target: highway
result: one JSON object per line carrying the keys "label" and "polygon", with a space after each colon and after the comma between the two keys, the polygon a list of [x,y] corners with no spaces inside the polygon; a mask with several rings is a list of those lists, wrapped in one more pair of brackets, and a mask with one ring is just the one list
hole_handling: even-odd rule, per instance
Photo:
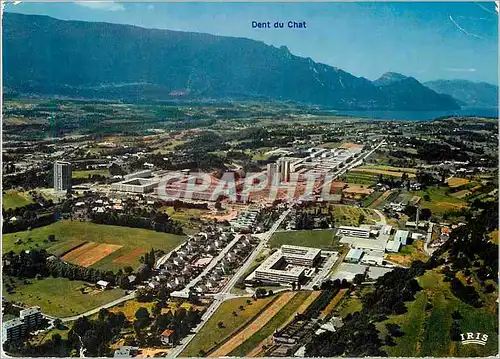
{"label": "highway", "polygon": [[214,301],[209,306],[203,315],[200,324],[195,328],[193,330],[191,334],[181,340],[180,344],[168,352],[167,357],[176,357],[180,355],[195,336],[202,328],[223,302],[234,297],[230,292],[238,280],[248,269],[257,257],[272,236],[289,213],[290,213],[291,209],[287,209],[278,219],[271,228],[270,230],[260,235],[256,235],[262,240],[260,242],[245,262],[231,278],[221,292],[214,295]]}

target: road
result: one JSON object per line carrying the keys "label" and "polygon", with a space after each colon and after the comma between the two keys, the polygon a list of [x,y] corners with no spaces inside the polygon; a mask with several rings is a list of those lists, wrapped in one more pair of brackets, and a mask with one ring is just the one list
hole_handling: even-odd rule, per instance
{"label": "road", "polygon": [[435,224],[431,222],[429,222],[429,227],[427,233],[426,239],[424,243],[424,251],[427,255],[432,256],[433,252],[433,250],[430,250],[428,247],[432,239],[433,227]]}
{"label": "road", "polygon": [[245,262],[231,278],[221,292],[214,295],[214,301],[209,306],[203,315],[200,324],[195,328],[193,330],[191,334],[181,340],[180,344],[168,352],[167,357],[176,357],[181,354],[195,336],[202,328],[223,302],[235,296],[230,293],[230,292],[238,280],[248,269],[257,257],[272,236],[289,213],[290,213],[291,209],[287,209],[278,219],[271,228],[270,230],[260,235],[256,235],[262,240],[260,242]]}
{"label": "road", "polygon": [[[135,290],[134,292],[110,302],[86,312],[75,316],[70,317],[60,318],[63,322],[70,322],[75,320],[81,317],[88,316],[98,313],[101,309],[105,308],[109,308],[117,305],[128,300],[134,299],[135,295]],[[55,317],[51,317],[46,315],[43,315],[49,318],[55,319]]]}
{"label": "road", "polygon": [[380,143],[367,153],[359,158],[355,161],[350,164],[346,165],[345,167],[334,174],[333,179],[335,179],[342,175],[351,169],[358,166],[362,164],[363,160],[367,159],[370,155],[371,155],[379,148],[384,144],[387,143],[383,139]]}
{"label": "road", "polygon": [[381,225],[386,225],[387,223],[385,215],[380,211],[376,209],[373,209],[374,212],[380,217],[380,221],[377,223],[383,224]]}
{"label": "road", "polygon": [[236,244],[240,239],[242,235],[236,235],[234,239],[214,258],[211,261],[198,276],[189,282],[181,291],[185,291],[187,292],[199,282],[218,264]]}

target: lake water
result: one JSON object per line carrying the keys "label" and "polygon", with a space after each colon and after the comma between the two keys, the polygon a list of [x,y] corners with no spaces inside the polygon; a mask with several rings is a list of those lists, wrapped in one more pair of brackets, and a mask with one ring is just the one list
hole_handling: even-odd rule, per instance
{"label": "lake water", "polygon": [[440,111],[331,111],[337,115],[346,115],[356,117],[390,120],[426,121],[430,121],[436,118],[454,116],[466,116],[489,117],[498,118],[498,108],[496,107],[482,108],[464,107],[460,110]]}

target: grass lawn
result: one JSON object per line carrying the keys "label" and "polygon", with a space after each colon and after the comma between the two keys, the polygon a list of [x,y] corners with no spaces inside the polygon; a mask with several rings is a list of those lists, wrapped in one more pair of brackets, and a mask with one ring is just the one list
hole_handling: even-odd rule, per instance
{"label": "grass lawn", "polygon": [[285,324],[291,316],[293,316],[302,303],[313,293],[308,291],[303,291],[298,293],[261,329],[230,353],[229,356],[233,356],[240,357],[244,356],[274,332],[274,330],[279,328]]}
{"label": "grass lawn", "polygon": [[41,280],[30,279],[31,284],[24,284],[21,281],[14,279],[16,285],[15,292],[10,294],[4,292],[3,297],[7,300],[11,301],[22,302],[28,306],[40,306],[45,314],[61,317],[66,317],[80,314],[125,295],[124,291],[120,289],[115,289],[103,291],[93,291],[87,294],[82,294],[80,290],[85,284],[85,282],[63,278],[55,278],[49,277]]}
{"label": "grass lawn", "polygon": [[[389,320],[376,324],[384,337],[386,330],[384,324],[390,322],[399,324],[405,335],[399,338],[394,338],[397,345],[392,347],[383,347],[390,356],[427,356],[450,357],[489,356],[497,354],[498,334],[495,329],[497,324],[496,304],[489,303],[495,301],[497,293],[488,296],[482,295],[487,305],[482,308],[475,308],[459,300],[450,292],[449,283],[443,281],[443,275],[435,271],[429,271],[417,279],[423,290],[418,293],[415,301],[406,303],[409,312],[398,316],[389,316]],[[463,345],[458,342],[451,341],[449,331],[453,320],[450,314],[457,309],[463,317],[458,321],[462,332],[479,332],[488,334],[488,341],[485,346],[473,345]],[[425,308],[428,300],[433,307],[426,311]]]}
{"label": "grass lawn", "polygon": [[33,202],[33,201],[29,193],[13,190],[9,190],[3,195],[2,200],[2,207],[7,210],[8,209],[12,209],[25,206]]}
{"label": "grass lawn", "polygon": [[336,309],[337,312],[338,310],[338,315],[343,318],[348,314],[352,314],[358,311],[361,311],[362,307],[362,303],[360,299],[356,297],[354,297],[344,296],[340,303],[339,304]]}
{"label": "grass lawn", "polygon": [[[149,250],[153,248],[168,251],[176,247],[185,240],[184,236],[163,233],[150,230],[107,225],[103,225],[86,222],[64,220],[42,227],[27,231],[5,234],[2,239],[4,253],[11,250],[16,252],[33,248],[42,248],[59,255],[72,248],[70,245],[85,242],[91,242],[123,245],[124,246],[91,266],[93,267],[109,270],[115,270],[130,265],[137,268],[140,264],[139,259],[140,255],[131,257],[119,262],[112,262],[117,258],[127,255],[135,249],[142,249]],[[44,242],[50,234],[55,234],[56,242]],[[16,245],[15,240],[21,238],[23,243]],[[28,243],[28,238],[33,239]]]}
{"label": "grass lawn", "polygon": [[[180,355],[182,357],[194,357],[199,356],[200,349],[206,352],[216,345],[215,343],[220,343],[234,332],[250,321],[277,296],[275,296],[256,300],[258,301],[252,301],[249,306],[246,301],[250,298],[237,298],[226,301],[219,307],[215,313],[203,327]],[[224,327],[220,329],[217,325],[219,321],[223,321]],[[243,311],[238,308],[241,306],[245,307]],[[232,315],[233,311],[237,312],[237,316]]]}
{"label": "grass lawn", "polygon": [[278,248],[285,244],[309,247],[314,247],[324,249],[330,249],[338,247],[338,241],[334,239],[332,230],[326,229],[324,230],[303,230],[280,232],[274,233],[269,242],[269,245],[273,248]]}

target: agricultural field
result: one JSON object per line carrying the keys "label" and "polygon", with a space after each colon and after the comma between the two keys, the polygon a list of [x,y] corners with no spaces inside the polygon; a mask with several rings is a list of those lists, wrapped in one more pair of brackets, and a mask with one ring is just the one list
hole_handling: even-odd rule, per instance
{"label": "agricultural field", "polygon": [[377,175],[372,173],[358,172],[348,171],[350,172],[348,172],[342,176],[341,180],[349,184],[362,185],[367,186],[371,186],[377,183]]}
{"label": "agricultural field", "polygon": [[338,241],[334,239],[332,230],[326,229],[324,230],[303,230],[279,232],[274,233],[269,242],[269,245],[273,248],[278,248],[285,244],[309,247],[314,247],[324,249],[330,249],[338,247]]}
{"label": "agricultural field", "polygon": [[108,178],[110,177],[110,173],[108,169],[97,169],[95,170],[90,170],[72,171],[72,178],[75,179],[86,179],[90,177],[88,176],[95,176],[97,175],[102,176]]}
{"label": "agricultural field", "polygon": [[[221,342],[230,336],[234,332],[249,322],[273,301],[279,296],[276,296],[259,299],[256,301],[251,300],[251,304],[246,303],[249,298],[238,298],[225,301],[218,309],[215,313],[202,328],[181,354],[180,357],[194,357],[199,356],[201,350],[207,352]],[[223,329],[217,326],[221,320],[223,324]],[[235,311],[237,316],[232,315]],[[243,305],[243,310],[239,307]]]}
{"label": "agricultural field", "polygon": [[[457,210],[466,206],[466,202],[458,198],[454,197],[449,193],[449,189],[445,187],[430,187],[425,190],[415,191],[410,191],[409,194],[420,196],[422,199],[420,203],[423,208],[427,208],[431,210],[433,214],[441,214],[447,211],[453,210]],[[426,200],[426,196],[428,196],[430,200]]]}
{"label": "agricultural field", "polygon": [[[125,295],[124,290],[118,289],[113,289],[104,291],[100,291],[88,286],[85,282],[63,278],[55,278],[49,277],[41,280],[30,280],[31,284],[25,284],[21,281],[17,279],[11,278],[16,287],[15,292],[9,294],[3,291],[3,296],[6,300],[23,303],[27,306],[40,306],[45,314],[61,317],[68,317],[82,313],[119,298]],[[8,278],[3,281],[10,281]],[[62,295],[53,295],[57,293]]]}
{"label": "agricultural field", "polygon": [[33,202],[30,193],[13,190],[8,190],[2,197],[2,208],[6,210],[8,209],[12,209],[25,206]]}
{"label": "agricultural field", "polygon": [[455,188],[460,187],[469,183],[470,182],[468,179],[456,177],[452,177],[446,182],[450,188]]}
{"label": "agricultural field", "polygon": [[[152,248],[169,251],[176,247],[185,240],[184,236],[163,233],[150,230],[98,224],[87,222],[71,221],[65,220],[28,231],[7,234],[3,235],[3,251],[7,252],[11,250],[15,252],[33,248],[44,248],[50,253],[60,256],[69,261],[79,265],[108,270],[117,270],[126,266],[138,267],[141,255]],[[55,242],[51,242],[47,239],[50,234],[55,235]],[[14,244],[20,238],[22,243]]]}
{"label": "agricultural field", "polygon": [[[388,176],[393,177],[398,177],[398,178],[402,177],[405,172],[407,174],[409,178],[415,178],[415,173],[408,172],[401,169],[396,171],[394,170],[380,169],[379,167],[363,166],[361,167],[355,168],[350,170],[351,172],[360,173],[367,173],[371,174]],[[384,166],[387,167],[389,166]]]}
{"label": "agricultural field", "polygon": [[395,172],[399,172],[403,173],[405,172],[410,175],[411,174],[416,174],[419,170],[415,168],[403,167],[398,167],[386,165],[364,165],[366,166],[361,166],[357,168],[363,169],[378,170],[382,171]]}
{"label": "agricultural field", "polygon": [[[496,330],[497,320],[496,305],[494,295],[487,297],[483,294],[483,299],[487,304],[482,308],[475,308],[459,300],[450,292],[449,283],[443,281],[443,275],[435,271],[429,271],[417,279],[423,290],[418,292],[414,301],[406,303],[409,312],[402,315],[392,316],[387,320],[376,324],[383,338],[387,331],[385,327],[385,323],[397,323],[405,334],[401,337],[395,338],[396,346],[387,346],[383,348],[390,356],[426,356],[455,357],[487,356],[496,354],[498,347],[498,338]],[[449,333],[453,320],[451,314],[454,310],[458,310],[463,318],[458,320],[461,330],[468,332],[479,332],[488,334],[488,341],[485,346],[471,345],[465,346],[458,342],[451,341]],[[432,306],[427,306],[428,302]]]}
{"label": "agricultural field", "polygon": [[374,224],[381,219],[373,210],[364,208],[359,208],[354,206],[338,205],[333,206],[333,211],[335,226],[345,225],[348,226],[357,226],[360,224]]}
{"label": "agricultural field", "polygon": [[266,313],[266,323],[259,328],[254,328],[248,333],[249,335],[242,338],[238,338],[238,342],[242,343],[226,354],[222,355],[239,356],[245,356],[267,338],[273,334],[274,330],[282,327],[292,319],[296,312],[300,312],[298,311],[305,308],[301,306],[306,302],[313,292],[301,291],[303,292],[294,292],[295,295],[291,298],[288,298],[287,303],[278,311],[271,316]]}

